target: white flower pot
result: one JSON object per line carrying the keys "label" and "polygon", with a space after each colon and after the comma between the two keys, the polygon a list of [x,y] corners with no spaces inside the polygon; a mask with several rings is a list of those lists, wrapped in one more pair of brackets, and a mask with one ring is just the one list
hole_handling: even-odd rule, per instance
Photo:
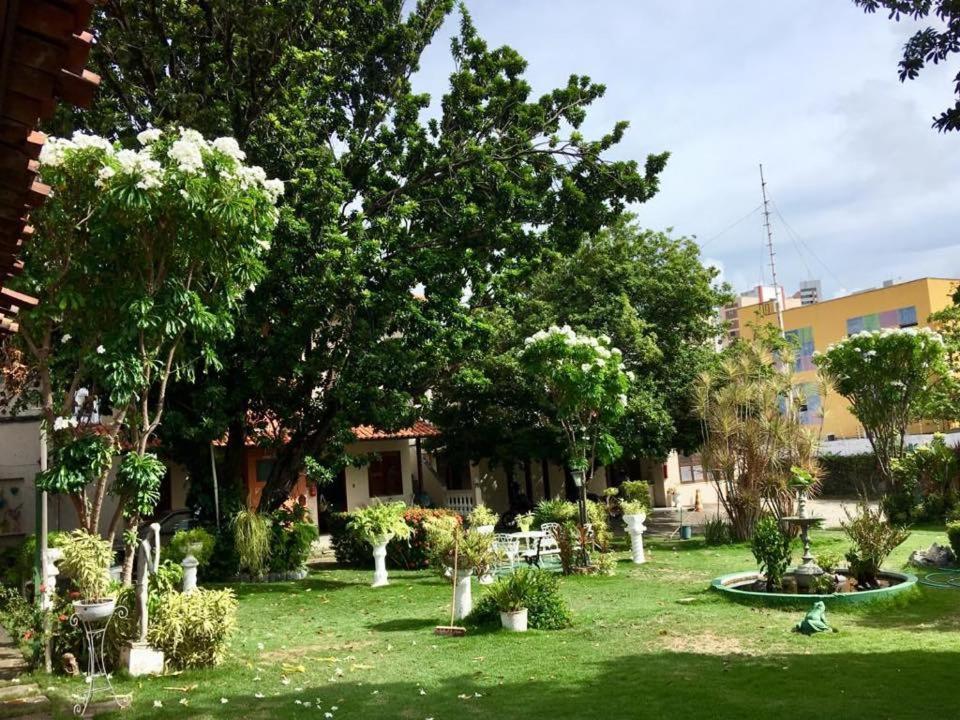
{"label": "white flower pot", "polygon": [[472,590],[471,579],[473,576],[472,570],[468,572],[460,570],[457,574],[455,581],[455,607],[454,620],[460,620],[469,615],[472,610]]}
{"label": "white flower pot", "polygon": [[476,532],[480,534],[493,534],[495,529],[495,525],[483,525],[475,528]]}
{"label": "white flower pot", "polygon": [[526,607],[519,610],[511,612],[500,612],[500,616],[502,627],[507,630],[514,632],[526,632],[528,628],[528,611]]}
{"label": "white flower pot", "polygon": [[74,611],[81,621],[88,623],[96,622],[104,620],[108,618],[114,613],[116,605],[116,600],[112,598],[107,599],[94,602],[82,601],[75,601],[73,604]]}
{"label": "white flower pot", "polygon": [[646,516],[642,514],[624,515],[623,520],[631,540],[632,560],[634,564],[641,564],[645,563],[645,556],[642,535],[645,529],[644,523]]}
{"label": "white flower pot", "polygon": [[486,573],[478,577],[478,583],[485,586],[493,584],[496,581],[492,573]]}
{"label": "white flower pot", "polygon": [[389,584],[388,575],[386,567],[386,551],[387,545],[394,535],[391,534],[377,539],[371,542],[373,549],[373,554],[375,565],[372,587],[381,587]]}

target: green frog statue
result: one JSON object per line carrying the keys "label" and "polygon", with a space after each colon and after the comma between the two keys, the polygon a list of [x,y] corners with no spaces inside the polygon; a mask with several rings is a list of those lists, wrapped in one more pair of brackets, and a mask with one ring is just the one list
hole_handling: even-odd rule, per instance
{"label": "green frog statue", "polygon": [[799,632],[805,635],[810,635],[825,631],[836,632],[828,623],[826,619],[825,604],[821,601],[817,601],[804,617],[794,628],[794,632]]}

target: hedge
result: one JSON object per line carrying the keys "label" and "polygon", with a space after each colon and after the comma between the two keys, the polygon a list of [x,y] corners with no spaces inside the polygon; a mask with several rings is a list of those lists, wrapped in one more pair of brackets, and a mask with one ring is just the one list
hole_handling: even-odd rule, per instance
{"label": "hedge", "polygon": [[[426,518],[447,515],[460,516],[452,510],[411,507],[405,513],[405,520],[413,531],[409,540],[392,540],[387,547],[387,566],[398,569],[423,569],[428,567],[426,536],[423,522]],[[331,542],[338,564],[344,566],[362,568],[373,568],[372,550],[369,544],[347,529],[350,513],[332,513],[329,517],[329,528],[331,536]]]}
{"label": "hedge", "polygon": [[857,497],[865,492],[869,498],[877,498],[883,495],[883,488],[873,452],[853,455],[845,455],[827,454],[820,456],[819,460],[823,472],[819,496],[827,498],[846,498]]}

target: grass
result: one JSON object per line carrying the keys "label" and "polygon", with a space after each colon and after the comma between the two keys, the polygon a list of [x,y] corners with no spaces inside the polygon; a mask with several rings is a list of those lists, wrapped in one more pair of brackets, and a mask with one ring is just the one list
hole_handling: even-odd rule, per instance
{"label": "grass", "polygon": [[[828,619],[840,632],[807,638],[789,631],[803,613],[745,607],[729,602],[706,589],[710,579],[726,572],[755,567],[747,545],[710,548],[697,539],[690,541],[649,541],[646,566],[633,566],[622,552],[617,577],[564,578],[563,590],[575,614],[576,624],[570,630],[512,635],[497,631],[472,632],[463,638],[434,637],[432,626],[449,622],[450,586],[426,572],[392,572],[389,588],[369,589],[370,572],[343,570],[319,571],[301,582],[237,586],[241,620],[228,662],[217,668],[164,677],[119,680],[119,690],[133,693],[134,705],[116,718],[326,718],[395,718],[415,720],[569,718],[710,718],[774,717],[913,718],[945,716],[960,659],[960,591],[920,589],[908,604],[829,613]],[[900,568],[911,550],[946,538],[941,531],[921,530],[898,549],[888,565]],[[39,679],[67,717],[66,697],[82,683],[73,679]],[[826,531],[814,535],[815,547],[845,547],[841,533]]]}

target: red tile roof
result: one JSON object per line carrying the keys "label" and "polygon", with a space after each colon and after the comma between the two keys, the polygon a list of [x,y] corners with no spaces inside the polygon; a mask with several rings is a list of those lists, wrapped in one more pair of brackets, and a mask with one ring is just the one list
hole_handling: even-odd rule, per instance
{"label": "red tile roof", "polygon": [[[39,166],[37,161],[45,136],[35,130],[36,125],[53,114],[57,99],[80,107],[89,105],[100,78],[83,68],[93,40],[92,35],[85,30],[94,8],[93,0],[0,0],[0,285],[23,269],[18,257],[24,243],[29,241],[32,230],[28,223],[29,210],[43,202],[51,189],[37,180]],[[18,330],[15,316],[18,309],[37,302],[32,298],[0,288],[0,334]]]}
{"label": "red tile roof", "polygon": [[422,420],[418,420],[412,426],[392,432],[386,432],[367,425],[356,426],[351,429],[358,440],[403,439],[409,439],[431,437],[436,437],[441,434],[439,430],[429,422]]}

